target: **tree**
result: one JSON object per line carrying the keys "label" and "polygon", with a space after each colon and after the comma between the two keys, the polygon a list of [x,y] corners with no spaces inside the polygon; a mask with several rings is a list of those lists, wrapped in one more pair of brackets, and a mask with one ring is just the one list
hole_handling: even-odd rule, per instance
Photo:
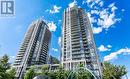
{"label": "tree", "polygon": [[7,77],[6,78],[7,75],[5,73],[6,71],[2,65],[0,65],[0,79],[6,79]]}
{"label": "tree", "polygon": [[62,66],[63,65],[60,65],[56,73],[56,79],[66,79],[67,77],[65,75],[65,71]]}
{"label": "tree", "polygon": [[6,70],[10,68],[10,64],[8,63],[9,57],[6,55],[5,55],[1,57],[0,60],[0,79],[8,79],[8,73],[7,75]]}
{"label": "tree", "polygon": [[64,73],[65,73],[65,77],[68,78],[68,77],[71,72],[70,70],[65,70]]}
{"label": "tree", "polygon": [[36,73],[35,72],[35,67],[33,66],[31,67],[30,68],[30,69],[26,71],[24,78],[25,79],[33,79],[34,78]]}
{"label": "tree", "polygon": [[53,71],[50,71],[49,74],[50,79],[58,79],[56,78],[57,72]]}
{"label": "tree", "polygon": [[43,65],[41,71],[42,69],[42,75],[48,75],[49,73],[49,65]]}
{"label": "tree", "polygon": [[126,73],[127,75],[127,72],[125,66],[120,66],[122,65],[117,66],[119,65],[114,65],[108,62],[104,62],[103,65],[103,79],[121,79],[121,77],[125,75]]}
{"label": "tree", "polygon": [[16,72],[15,68],[11,68],[11,69],[6,70],[6,74],[8,75],[8,79],[14,79],[15,77]]}
{"label": "tree", "polygon": [[68,77],[69,73],[69,72],[64,70],[62,66],[60,65],[57,70],[53,71],[49,70],[50,66],[49,68],[49,65],[43,65],[41,69],[42,74],[40,75],[47,76],[51,79],[66,79]]}
{"label": "tree", "polygon": [[1,59],[0,57],[0,65],[3,66],[4,69],[6,70],[10,68],[9,62],[8,64],[9,59],[8,55],[5,54]]}

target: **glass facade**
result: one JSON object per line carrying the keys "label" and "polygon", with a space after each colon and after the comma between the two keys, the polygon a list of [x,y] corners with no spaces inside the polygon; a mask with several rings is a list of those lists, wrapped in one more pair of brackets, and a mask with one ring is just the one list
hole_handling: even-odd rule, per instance
{"label": "glass facade", "polygon": [[13,67],[15,67],[17,71],[16,75],[16,79],[22,79],[23,75],[27,68],[28,67],[34,65],[38,65],[47,64],[48,60],[48,54],[49,46],[51,38],[51,33],[48,28],[48,27],[45,22],[41,19],[38,20],[32,23],[28,29],[27,34],[26,32],[25,37],[18,53],[14,63]]}
{"label": "glass facade", "polygon": [[95,45],[93,37],[93,35],[90,22],[86,12],[81,8],[77,8],[77,6],[75,6],[70,8],[70,7],[65,10],[64,11],[63,21],[62,34],[62,54],[61,56],[62,64],[66,70],[71,70],[77,68],[79,64],[83,64],[86,67],[91,70],[96,74],[99,79],[101,78],[101,71],[99,59],[97,54]]}

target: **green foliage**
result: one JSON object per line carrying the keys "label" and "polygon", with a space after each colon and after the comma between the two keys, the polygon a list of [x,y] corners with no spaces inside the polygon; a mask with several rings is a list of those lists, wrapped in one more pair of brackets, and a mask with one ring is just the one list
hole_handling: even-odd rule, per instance
{"label": "green foliage", "polygon": [[6,74],[8,75],[8,79],[14,79],[15,77],[16,72],[15,68],[11,68],[11,69],[6,70]]}
{"label": "green foliage", "polygon": [[65,77],[68,78],[68,77],[71,72],[70,70],[65,70]]}
{"label": "green foliage", "polygon": [[82,68],[81,67],[78,71],[77,73],[76,71],[76,79],[93,79],[93,76],[90,74],[91,73],[86,70]]}
{"label": "green foliage", "polygon": [[10,68],[10,66],[8,62],[9,61],[9,57],[5,54],[1,59],[0,57],[0,65],[6,70]]}
{"label": "green foliage", "polygon": [[122,66],[118,65],[120,66],[111,64],[108,62],[104,62],[103,65],[103,79],[121,79],[121,77],[125,75],[126,73],[127,75],[127,72],[125,66]]}
{"label": "green foliage", "polygon": [[28,70],[27,70],[24,76],[24,79],[33,79],[34,78],[36,73],[35,72],[35,67],[33,66]]}
{"label": "green foliage", "polygon": [[70,74],[68,77],[68,79],[94,79],[93,75],[88,71],[85,69],[84,70],[84,65],[83,64],[79,64],[78,68],[72,72]]}
{"label": "green foliage", "polygon": [[5,54],[0,60],[1,63],[4,64],[8,63],[9,57]]}
{"label": "green foliage", "polygon": [[57,74],[56,77],[58,79],[66,79],[65,74],[65,72],[62,66],[60,65],[57,72],[55,73]]}
{"label": "green foliage", "polygon": [[9,59],[10,58],[6,55],[4,55],[4,56],[0,58],[0,79],[14,79],[15,73],[15,69],[11,68],[10,70],[10,64],[8,63]]}
{"label": "green foliage", "polygon": [[49,73],[49,65],[43,65],[42,68],[42,74],[44,75],[48,75]]}
{"label": "green foliage", "polygon": [[83,64],[79,64],[79,68],[81,67],[85,67],[84,66]]}
{"label": "green foliage", "polygon": [[61,65],[59,67],[56,71],[49,71],[49,65],[43,65],[41,69],[41,74],[39,75],[47,76],[52,79],[66,79],[69,74],[69,71],[65,71]]}
{"label": "green foliage", "polygon": [[58,79],[56,77],[57,73],[53,71],[50,71],[48,76],[52,79]]}
{"label": "green foliage", "polygon": [[[54,71],[49,70],[49,65],[43,65],[41,69],[41,74],[37,74],[34,70],[33,68],[29,69],[26,73],[24,79],[33,79],[34,76],[41,75],[48,77],[51,79],[94,79],[93,75],[88,71],[83,68],[85,67],[81,64],[80,64],[77,69],[77,70],[72,72],[72,71],[63,70],[65,69],[60,65],[58,69]],[[121,77],[127,73],[126,68],[123,66],[119,66],[111,64],[107,62],[104,62],[103,71],[103,79],[121,79]]]}
{"label": "green foliage", "polygon": [[[49,71],[49,66],[47,65],[43,65],[41,69],[42,70],[42,74],[43,76],[47,76],[51,79],[68,79],[68,76],[72,73],[71,72],[72,71],[64,70],[64,68],[60,65],[56,71]],[[73,74],[72,75],[72,79],[93,79],[92,75],[87,71],[88,70],[83,69],[83,65],[78,65],[80,66],[79,67],[81,66],[81,68],[79,68],[78,72],[76,72]],[[70,78],[69,79],[71,79],[71,75]]]}
{"label": "green foliage", "polygon": [[2,65],[0,65],[0,79],[4,79],[6,77],[5,73],[6,71]]}

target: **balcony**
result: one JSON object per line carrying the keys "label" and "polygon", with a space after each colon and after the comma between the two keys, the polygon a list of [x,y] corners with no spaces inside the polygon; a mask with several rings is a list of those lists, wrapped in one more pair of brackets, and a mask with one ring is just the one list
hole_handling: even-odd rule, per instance
{"label": "balcony", "polygon": [[81,37],[77,36],[74,36],[76,37],[71,37],[72,41],[74,39],[79,39]]}
{"label": "balcony", "polygon": [[77,30],[73,31],[71,31],[71,34],[79,33],[79,31]]}
{"label": "balcony", "polygon": [[72,45],[72,49],[76,48],[80,48],[80,45]]}
{"label": "balcony", "polygon": [[77,49],[72,49],[72,52],[80,51],[80,48],[75,48]]}
{"label": "balcony", "polygon": [[71,37],[81,36],[78,34],[80,33],[76,34],[72,34]]}
{"label": "balcony", "polygon": [[[81,39],[75,37],[79,37],[77,36],[76,36],[74,37],[73,38],[71,41],[79,41]],[[73,37],[71,37],[71,38],[72,38]]]}
{"label": "balcony", "polygon": [[75,51],[77,52],[72,52],[72,55],[75,55],[84,54],[79,51]]}

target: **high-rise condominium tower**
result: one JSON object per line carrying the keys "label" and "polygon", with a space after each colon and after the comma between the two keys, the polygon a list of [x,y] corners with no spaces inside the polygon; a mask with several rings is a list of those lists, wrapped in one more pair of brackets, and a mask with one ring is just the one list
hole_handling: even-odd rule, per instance
{"label": "high-rise condominium tower", "polygon": [[25,71],[29,66],[35,65],[39,65],[46,64],[48,61],[48,54],[49,46],[51,38],[51,33],[48,28],[47,24],[41,19],[40,19],[34,22],[32,22],[32,23],[28,29],[28,30],[25,35],[23,42],[20,48],[19,53],[18,53],[13,66],[15,67],[17,71],[16,75],[16,79],[24,79],[22,78]]}
{"label": "high-rise condominium tower", "polygon": [[94,73],[95,73],[96,76],[100,79],[101,77],[101,72],[99,59],[97,54],[95,45],[93,37],[93,33],[92,31],[90,22],[88,17],[85,11],[81,8],[77,8],[77,6],[72,6],[74,7],[70,7],[65,10],[64,11],[63,19],[62,36],[62,46],[61,44],[62,49],[62,53],[61,58],[63,67],[67,70],[75,69],[79,64],[83,64],[83,65]]}

